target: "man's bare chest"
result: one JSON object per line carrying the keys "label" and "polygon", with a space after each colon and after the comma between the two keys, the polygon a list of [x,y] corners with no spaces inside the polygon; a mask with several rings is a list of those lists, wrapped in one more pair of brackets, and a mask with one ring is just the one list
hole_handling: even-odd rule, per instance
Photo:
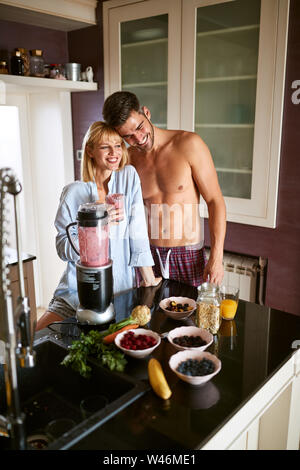
{"label": "man's bare chest", "polygon": [[170,194],[182,193],[188,190],[192,183],[191,169],[187,163],[180,160],[176,162],[175,159],[167,159],[157,162],[144,162],[144,164],[139,163],[135,166],[140,177],[144,199],[149,199],[156,195],[161,194],[165,195]]}

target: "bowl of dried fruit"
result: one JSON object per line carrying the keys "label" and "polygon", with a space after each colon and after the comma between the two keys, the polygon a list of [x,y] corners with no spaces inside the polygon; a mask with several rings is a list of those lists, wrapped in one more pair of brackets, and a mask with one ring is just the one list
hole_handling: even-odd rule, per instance
{"label": "bowl of dried fruit", "polygon": [[214,355],[206,351],[184,350],[185,351],[180,351],[170,357],[169,364],[172,371],[182,380],[192,385],[202,385],[212,379],[221,369],[221,361]]}
{"label": "bowl of dried fruit", "polygon": [[152,353],[155,349],[160,344],[161,340],[160,336],[155,332],[151,330],[140,328],[135,329],[131,329],[120,333],[116,336],[115,341],[116,346],[126,354],[133,357],[142,359]]}
{"label": "bowl of dried fruit", "polygon": [[208,346],[212,344],[213,340],[213,336],[208,330],[196,327],[196,326],[182,326],[169,331],[168,336],[169,341],[176,349],[181,350],[191,350],[204,351]]}
{"label": "bowl of dried fruit", "polygon": [[165,314],[173,319],[178,320],[183,320],[187,318],[195,311],[196,307],[196,301],[190,298],[184,297],[171,297],[163,299],[159,304],[159,307],[163,310]]}

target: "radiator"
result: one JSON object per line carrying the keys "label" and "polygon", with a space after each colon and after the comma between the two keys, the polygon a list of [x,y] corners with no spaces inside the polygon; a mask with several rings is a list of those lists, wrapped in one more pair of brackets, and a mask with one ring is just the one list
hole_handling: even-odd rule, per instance
{"label": "radiator", "polygon": [[[227,285],[231,285],[239,288],[240,292],[240,299],[263,304],[264,302],[265,278],[265,273],[267,261],[261,257],[255,258],[244,255],[239,255],[228,252],[224,252],[223,260],[224,270],[224,278],[222,284]],[[210,251],[207,247],[206,250],[207,258],[209,258]]]}

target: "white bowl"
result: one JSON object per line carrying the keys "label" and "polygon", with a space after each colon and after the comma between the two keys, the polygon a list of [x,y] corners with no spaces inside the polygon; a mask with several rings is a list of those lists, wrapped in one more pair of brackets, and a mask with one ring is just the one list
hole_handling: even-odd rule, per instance
{"label": "white bowl", "polygon": [[[169,331],[168,338],[169,342],[178,350],[189,350],[204,351],[208,346],[212,344],[213,340],[213,336],[208,330],[196,327],[197,326],[182,326],[184,327],[179,327]],[[181,336],[200,336],[202,340],[206,341],[206,345],[195,347],[186,347],[176,344],[173,340],[177,337]]]}
{"label": "white bowl", "polygon": [[[183,350],[185,351],[180,351],[170,357],[169,364],[172,371],[182,380],[192,385],[201,385],[207,382],[218,373],[221,369],[221,362],[216,356],[204,351],[201,352],[193,350]],[[210,374],[202,376],[189,376],[181,373],[176,370],[180,363],[189,359],[196,359],[200,361],[205,358],[211,360],[215,366],[215,371]]]}
{"label": "white bowl", "polygon": [[[163,299],[159,304],[159,307],[163,310],[166,315],[173,319],[178,320],[183,320],[187,318],[193,313],[196,308],[196,303],[194,299],[183,297],[171,297]],[[175,301],[178,305],[178,303],[184,304],[186,303],[193,307],[193,309],[189,311],[185,312],[178,312],[172,311],[167,309],[167,307],[171,301]]]}
{"label": "white bowl", "polygon": [[[140,328],[136,328],[138,329],[134,329],[126,330],[118,334],[114,340],[117,347],[121,350],[127,355],[133,357],[142,359],[152,353],[159,345],[161,341],[161,339],[159,335],[155,332],[151,330]],[[136,335],[142,334],[145,335],[151,336],[155,338],[157,342],[153,347],[141,350],[129,350],[121,346],[121,341],[125,334],[126,334],[130,331],[131,331]]]}

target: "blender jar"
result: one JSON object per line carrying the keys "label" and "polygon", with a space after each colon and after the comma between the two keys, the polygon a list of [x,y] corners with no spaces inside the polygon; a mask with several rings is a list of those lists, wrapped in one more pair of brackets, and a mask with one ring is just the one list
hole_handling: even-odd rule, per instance
{"label": "blender jar", "polygon": [[96,202],[94,203],[88,203],[80,205],[77,216],[79,250],[79,253],[75,246],[69,232],[70,227],[77,224],[75,221],[66,227],[68,238],[74,250],[80,257],[80,261],[81,265],[89,267],[98,267],[107,265],[109,262],[109,240],[108,215],[105,204],[101,204]]}

